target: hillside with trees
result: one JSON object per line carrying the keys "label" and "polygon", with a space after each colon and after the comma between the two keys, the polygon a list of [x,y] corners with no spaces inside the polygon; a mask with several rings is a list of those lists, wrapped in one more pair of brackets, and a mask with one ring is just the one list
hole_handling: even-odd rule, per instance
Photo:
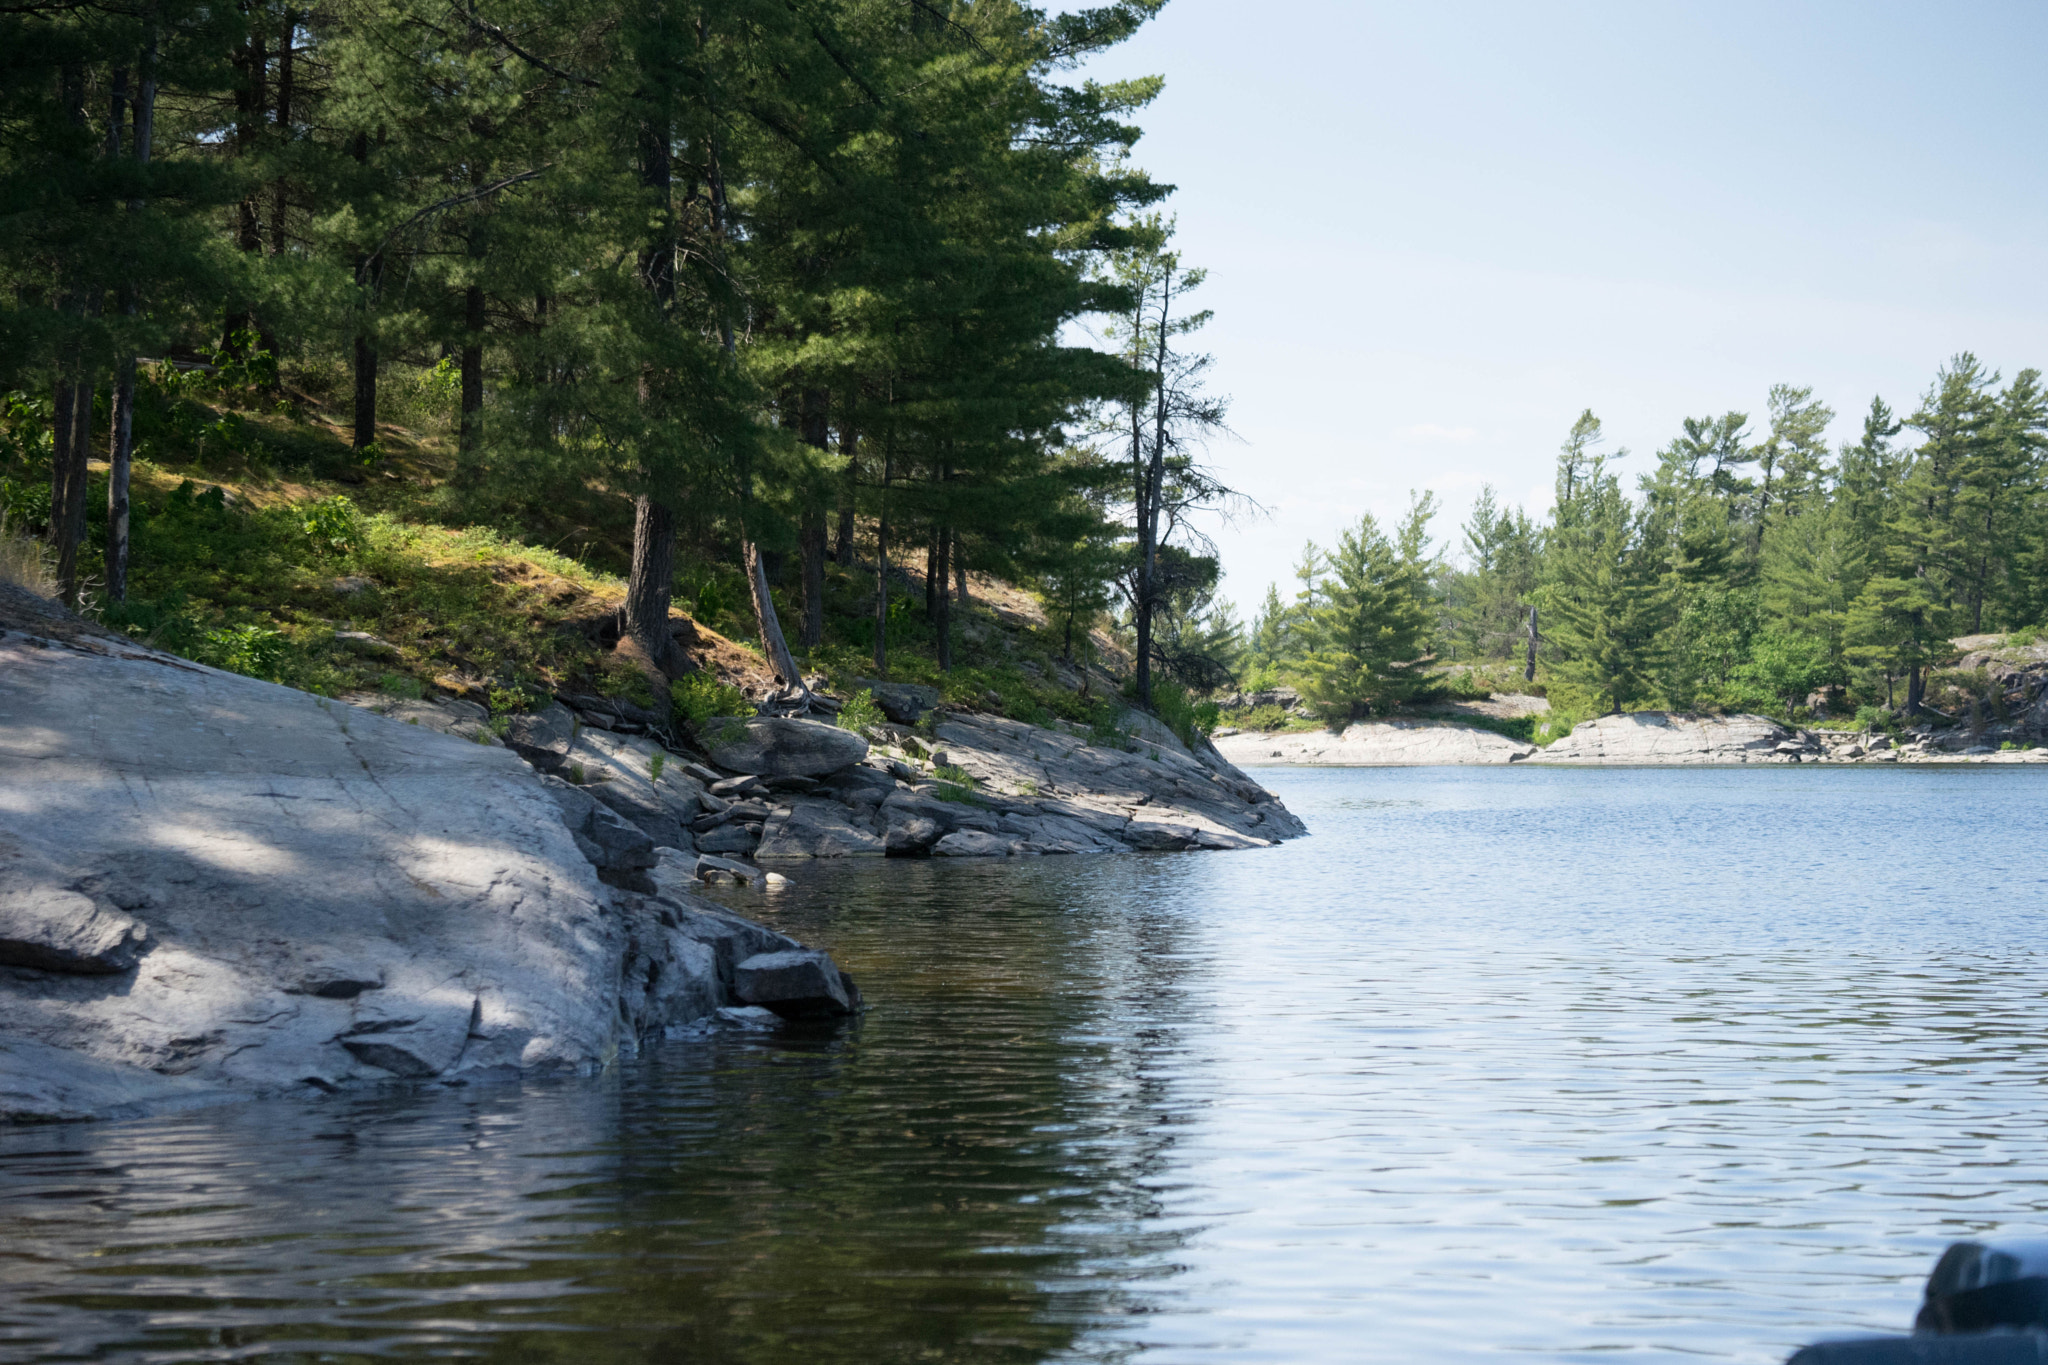
{"label": "hillside with trees", "polygon": [[[0,314],[0,496],[16,569],[109,625],[214,664],[322,692],[433,687],[508,708],[560,691],[604,691],[656,712],[727,705],[737,683],[801,709],[817,676],[909,677],[1017,715],[1094,714],[1104,683],[1151,705],[1152,621],[1218,570],[1187,516],[1228,496],[1200,469],[1200,441],[1224,416],[1184,339],[1207,319],[1182,306],[1201,274],[1182,265],[1156,205],[1169,193],[1129,159],[1158,78],[1098,84],[1074,68],[1134,34],[1161,0],[1131,0],[1055,15],[1023,5],[834,0],[473,5],[387,0],[209,5],[29,4],[0,15],[0,201],[9,305]],[[1023,634],[992,632],[972,584],[1025,584],[1042,602]],[[1104,612],[1120,603],[1137,664],[1091,686],[1089,665],[1124,659]]]}

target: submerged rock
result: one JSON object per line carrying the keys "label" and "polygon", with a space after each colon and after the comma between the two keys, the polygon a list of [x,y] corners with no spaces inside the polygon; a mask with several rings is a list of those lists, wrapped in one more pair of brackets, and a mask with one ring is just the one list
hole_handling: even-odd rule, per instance
{"label": "submerged rock", "polygon": [[798,949],[759,954],[741,960],[735,967],[734,995],[745,1004],[765,1007],[788,1016],[851,1012],[853,1004],[837,966],[822,952]]}

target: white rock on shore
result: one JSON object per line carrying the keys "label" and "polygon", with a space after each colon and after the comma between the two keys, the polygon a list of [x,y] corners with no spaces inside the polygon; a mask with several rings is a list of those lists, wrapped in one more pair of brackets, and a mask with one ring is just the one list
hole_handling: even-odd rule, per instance
{"label": "white rock on shore", "polygon": [[1275,733],[1241,732],[1216,739],[1216,748],[1231,761],[1244,767],[1290,765],[1359,766],[1408,766],[1502,764],[1521,761],[1536,753],[1535,746],[1493,732],[1456,724],[1395,720],[1352,723],[1339,735],[1324,729]]}
{"label": "white rock on shore", "polygon": [[1530,760],[1539,763],[1594,765],[1672,765],[1723,764],[1778,760],[1814,747],[1784,726],[1757,715],[1690,716],[1661,712],[1642,712],[1607,716],[1582,723]]}

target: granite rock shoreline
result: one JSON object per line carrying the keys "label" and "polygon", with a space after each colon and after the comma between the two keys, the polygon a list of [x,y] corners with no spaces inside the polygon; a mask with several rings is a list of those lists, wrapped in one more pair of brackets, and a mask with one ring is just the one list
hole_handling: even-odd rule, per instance
{"label": "granite rock shoreline", "polygon": [[1012,856],[1254,848],[1306,832],[1275,798],[1205,745],[1192,751],[1161,728],[1104,748],[1085,737],[970,713],[876,730],[877,743],[824,723],[767,716],[733,722],[695,759],[661,751],[652,738],[587,728],[567,713],[527,717],[502,734],[460,706],[375,701],[386,714],[205,667],[122,640],[17,594],[0,601],[0,1123],[119,1117],[266,1094],[466,1082],[544,1072],[591,1072],[675,1030],[852,1016],[862,1008],[857,984],[828,957],[699,893],[710,879],[756,887],[769,915],[776,872],[806,858]]}

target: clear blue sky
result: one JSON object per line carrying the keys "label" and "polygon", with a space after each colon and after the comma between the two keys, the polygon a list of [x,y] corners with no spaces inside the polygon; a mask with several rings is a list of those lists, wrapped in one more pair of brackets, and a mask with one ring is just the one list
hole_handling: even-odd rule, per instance
{"label": "clear blue sky", "polygon": [[1536,513],[1548,505],[1553,453],[1576,414],[1591,406],[1639,473],[1688,415],[1762,409],[1774,381],[1810,385],[1839,412],[1834,438],[1852,438],[1874,393],[1908,411],[1948,355],[1969,348],[2006,373],[2048,362],[2048,202],[2042,141],[2048,122],[2048,5],[2010,3],[1517,3],[1171,0],[1158,22],[1086,71],[1099,78],[1162,72],[1167,90],[1147,114],[1138,162],[1172,184],[1184,258],[1211,270],[1204,300],[1218,315],[1205,337],[1242,442],[1216,444],[1213,462],[1271,513],[1219,531],[1228,593],[1248,617],[1272,579],[1291,592],[1290,568],[1305,538],[1328,544],[1363,512],[1397,518],[1412,488],[1435,488],[1446,507],[1434,530],[1450,543],[1482,482]]}

